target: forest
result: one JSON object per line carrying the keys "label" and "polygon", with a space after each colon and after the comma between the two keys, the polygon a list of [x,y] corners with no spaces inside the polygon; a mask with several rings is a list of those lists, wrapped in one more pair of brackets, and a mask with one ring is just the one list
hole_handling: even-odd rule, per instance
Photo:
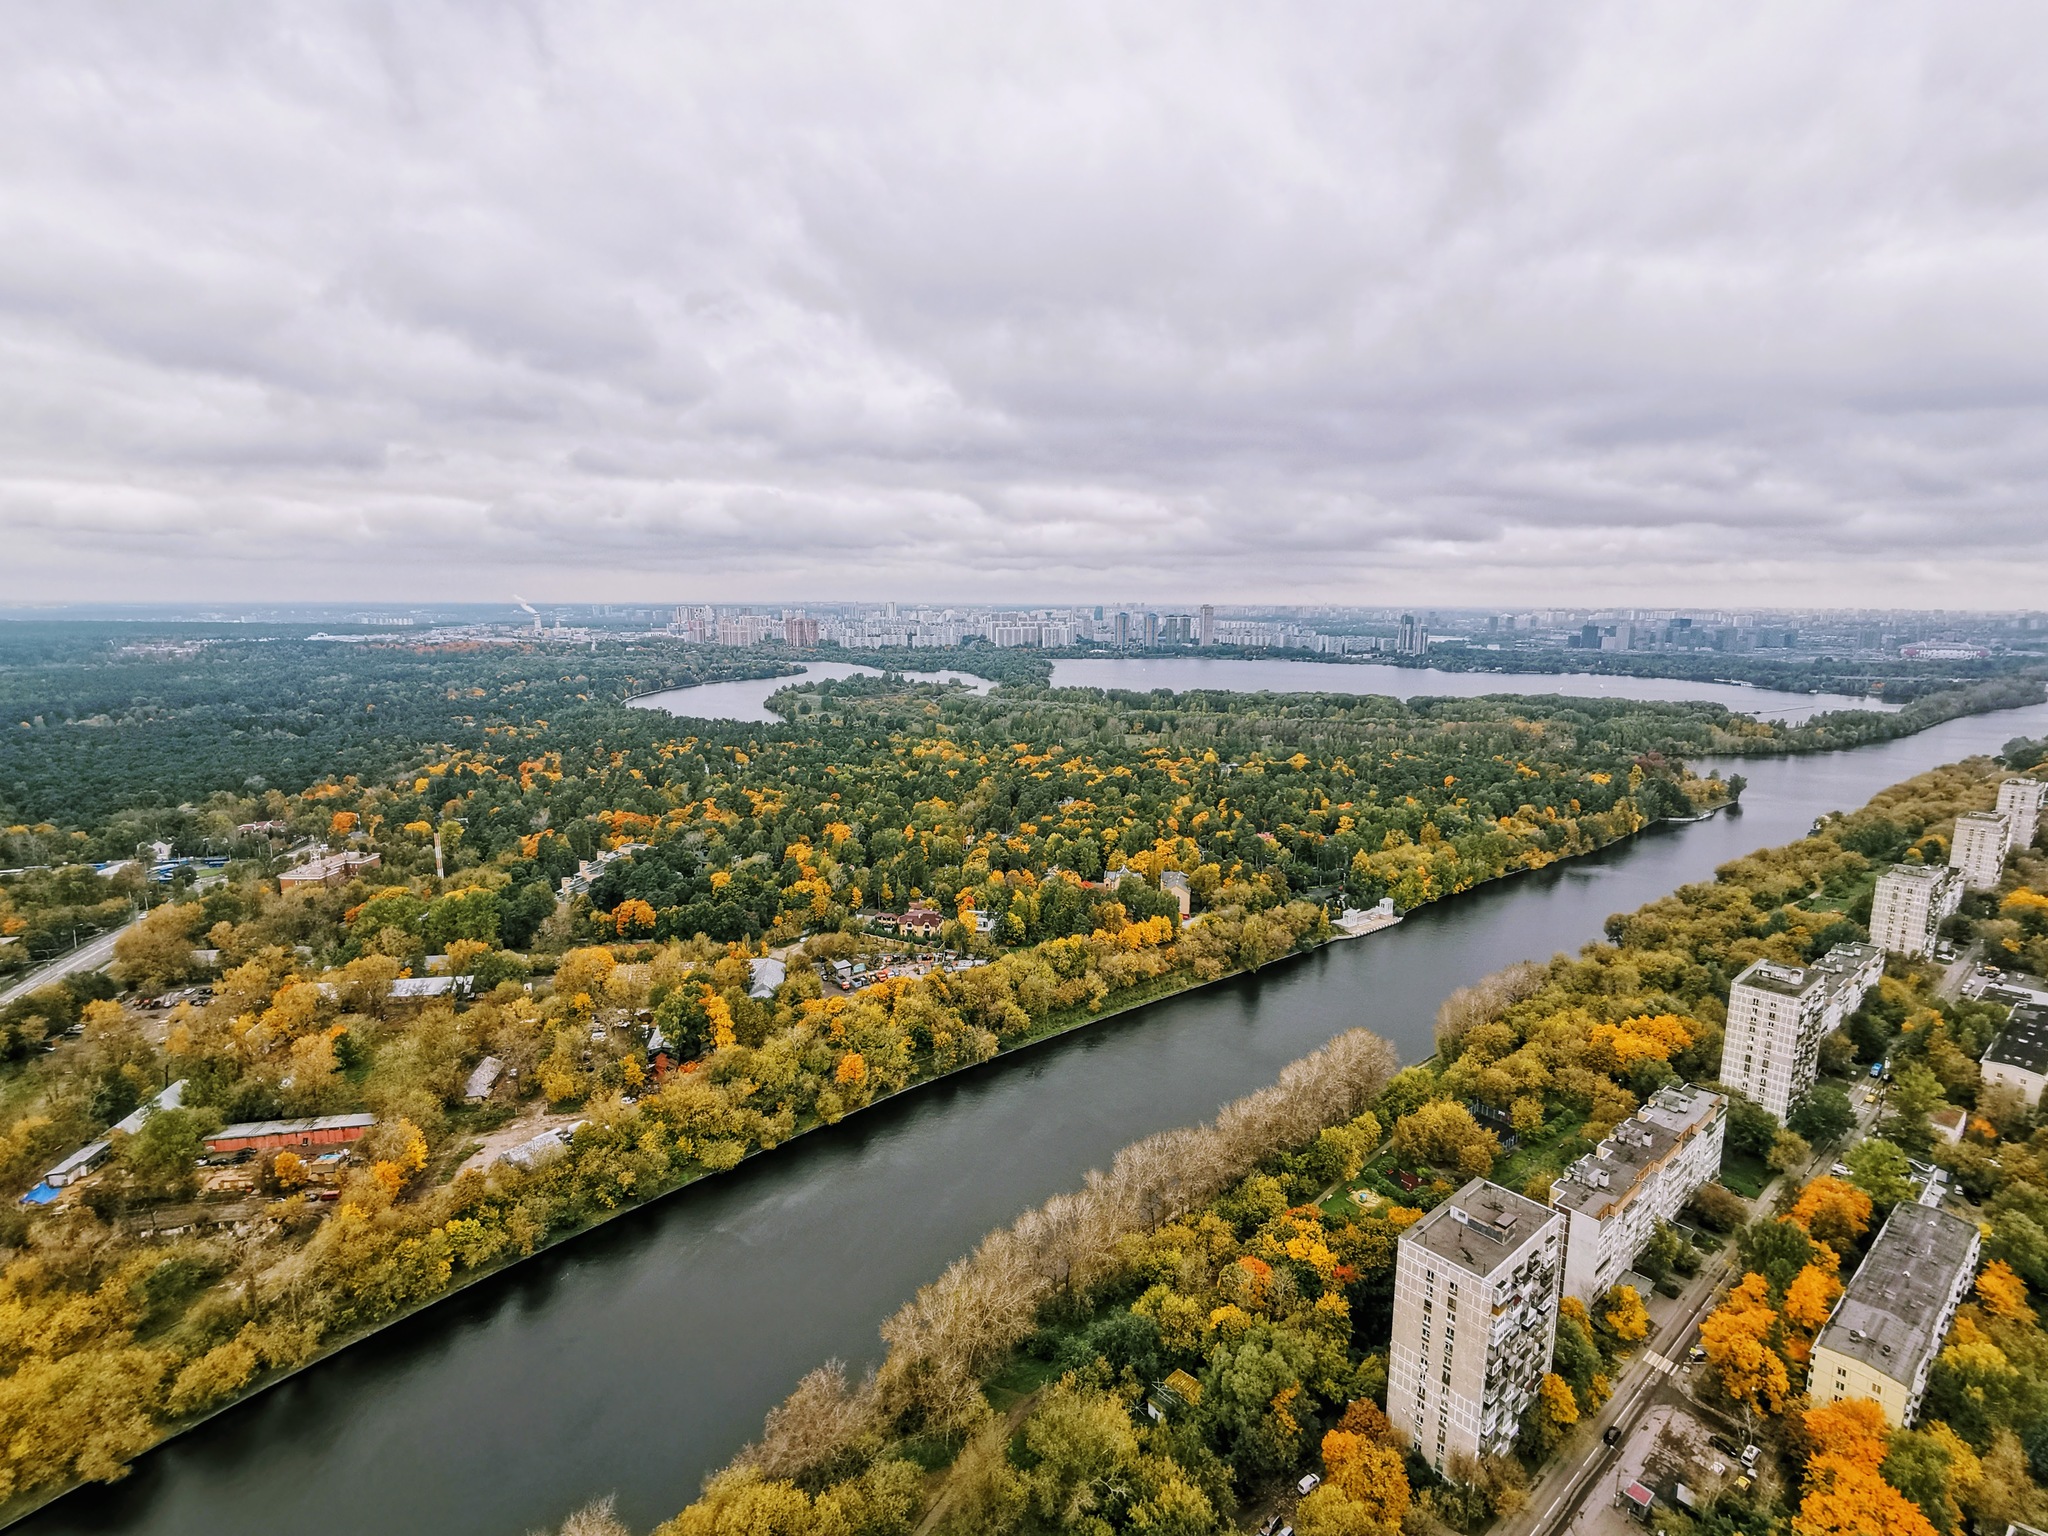
{"label": "forest", "polygon": [[[1554,1359],[1512,1457],[1435,1473],[1401,1446],[1383,1415],[1393,1265],[1400,1232],[1467,1178],[1486,1174],[1544,1200],[1555,1177],[1660,1085],[1717,1073],[1728,981],[1754,958],[1802,963],[1862,930],[1875,873],[1892,859],[1943,858],[1954,815],[1991,804],[2004,766],[1979,758],[1898,785],[1797,843],[1735,860],[1704,882],[1610,920],[1607,943],[1509,969],[1445,1001],[1434,1061],[1397,1071],[1383,1043],[1361,1033],[1342,1037],[1212,1123],[1134,1144],[1103,1173],[986,1239],[884,1324],[885,1363],[860,1383],[827,1366],[807,1377],[751,1444],[659,1536],[935,1532],[1216,1532],[1249,1526],[1312,1467],[1323,1481],[1290,1511],[1301,1536],[1428,1536],[1474,1530],[1520,1508],[1529,1477],[1609,1395],[1618,1365],[1647,1335],[1643,1296],[1622,1285],[1591,1307],[1564,1303]],[[1975,1062],[2004,1010],[1934,998],[1931,969],[1895,961],[1879,989],[1824,1053],[1830,1074],[1782,1125],[1752,1104],[1731,1115],[1729,1164],[1797,1166],[1806,1146],[1844,1129],[1846,1073],[1887,1057],[1900,1075],[1882,1133],[1853,1152],[1849,1179],[1819,1178],[1763,1211],[1721,1184],[1703,1187],[1690,1214],[1753,1266],[1705,1329],[1711,1367],[1730,1399],[1762,1415],[1771,1458],[1752,1489],[1731,1489],[1697,1515],[1659,1510],[1659,1524],[1688,1534],[1958,1531],[2042,1518],[2048,1414],[2036,1305],[2048,1292],[2042,1145],[2031,1107],[1975,1089]],[[1941,1155],[1986,1213],[1993,1234],[1976,1294],[1942,1354],[1923,1427],[1889,1432],[1856,1409],[1808,1410],[1797,1364],[1863,1237],[1904,1189],[1905,1150],[1928,1151],[1927,1113],[1950,1099],[1974,1107],[1970,1136]],[[1972,918],[2002,944],[2048,878],[2048,858],[2028,850]],[[1699,1269],[1699,1244],[1661,1227],[1637,1266],[1655,1278]],[[600,1505],[570,1523],[580,1533],[624,1531]]]}
{"label": "forest", "polygon": [[[69,808],[0,829],[0,966],[43,956],[85,929],[126,922],[113,969],[33,990],[0,1010],[0,1418],[36,1429],[0,1444],[0,1497],[16,1506],[81,1478],[104,1478],[177,1427],[405,1312],[606,1217],[925,1080],[1171,991],[1272,962],[1327,938],[1332,908],[1387,898],[1402,910],[1625,838],[1661,816],[1707,813],[1741,791],[1741,779],[1693,774],[1687,753],[1794,744],[1797,734],[1706,706],[1561,699],[1397,700],[1318,695],[1140,695],[1048,689],[1024,675],[986,697],[891,677],[786,688],[779,726],[679,721],[622,702],[684,676],[777,675],[773,657],[667,648],[346,646],[239,633],[130,657],[112,637],[85,657],[66,639],[4,671],[24,720],[4,737],[9,793],[68,797]],[[236,1164],[199,1155],[222,1123],[340,1113],[376,1117],[347,1160],[317,1166],[286,1152]],[[839,958],[902,955],[869,919],[917,905],[940,914],[939,943],[972,962],[842,993],[820,970]],[[1504,1112],[1563,1127],[1619,1110],[1647,1067],[1511,1094]],[[102,1168],[43,1207],[13,1203],[47,1167],[177,1083],[183,1102],[112,1138]],[[1464,1166],[1452,1075],[1411,1106],[1374,1097],[1377,1123]],[[281,888],[278,877],[324,847],[363,857],[344,883]],[[1219,1198],[1278,1142],[1221,1164],[1202,1199]],[[1295,1418],[1300,1431],[1338,1405],[1332,1384]],[[1972,918],[2033,938],[2025,911]],[[465,1086],[486,1059],[500,1072],[480,1097]],[[150,869],[157,840],[193,863]],[[458,979],[434,997],[410,989],[434,974]],[[1706,1025],[1670,1058],[1706,1050]]]}

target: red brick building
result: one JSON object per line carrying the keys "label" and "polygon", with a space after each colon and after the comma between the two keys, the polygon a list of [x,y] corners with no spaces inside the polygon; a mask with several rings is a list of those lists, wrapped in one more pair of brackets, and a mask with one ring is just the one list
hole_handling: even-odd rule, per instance
{"label": "red brick building", "polygon": [[218,1154],[247,1150],[263,1152],[342,1146],[359,1140],[376,1121],[375,1115],[363,1113],[302,1119],[246,1122],[229,1125],[204,1138],[209,1153]]}

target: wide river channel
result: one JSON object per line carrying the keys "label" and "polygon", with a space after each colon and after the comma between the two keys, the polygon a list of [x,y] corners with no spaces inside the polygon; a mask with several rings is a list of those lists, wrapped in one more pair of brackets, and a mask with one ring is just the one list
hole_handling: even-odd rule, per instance
{"label": "wide river channel", "polygon": [[878,1322],[987,1231],[1080,1178],[1138,1136],[1202,1119],[1345,1028],[1364,1025],[1394,1040],[1407,1060],[1427,1055],[1435,1007],[1447,992],[1513,960],[1572,950],[1600,936],[1602,919],[1657,897],[1752,849],[1799,838],[1822,812],[1861,805],[1877,790],[1932,766],[2048,731],[2048,705],[1952,722],[1916,736],[1852,752],[1735,764],[1751,781],[1740,811],[1653,831],[1600,855],[1497,883],[1413,914],[1399,927],[1133,1012],[895,1099],[580,1237],[346,1351],[143,1458],[124,1483],[75,1491],[20,1527],[38,1533],[127,1532],[169,1536],[347,1533],[363,1536],[512,1536],[557,1521],[588,1498],[615,1491],[621,1516],[641,1531],[679,1510],[808,1368],[836,1355],[859,1369],[879,1357]]}

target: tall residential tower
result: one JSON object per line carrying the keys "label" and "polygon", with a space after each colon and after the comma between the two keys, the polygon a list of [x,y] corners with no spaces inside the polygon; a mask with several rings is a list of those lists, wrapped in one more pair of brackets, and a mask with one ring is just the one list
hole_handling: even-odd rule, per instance
{"label": "tall residential tower", "polygon": [[1564,1264],[1564,1218],[1546,1207],[1485,1180],[1474,1180],[1409,1228],[1398,1242],[1388,1397],[1389,1420],[1440,1474],[1454,1456],[1496,1455],[1508,1450],[1552,1356]]}

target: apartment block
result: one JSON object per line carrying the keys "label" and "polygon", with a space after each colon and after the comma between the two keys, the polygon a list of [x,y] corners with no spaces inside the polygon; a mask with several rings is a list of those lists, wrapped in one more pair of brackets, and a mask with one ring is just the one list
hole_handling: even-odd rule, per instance
{"label": "apartment block", "polygon": [[2044,799],[2048,794],[2048,781],[2023,778],[2009,778],[2001,783],[1996,809],[2007,816],[2009,821],[2009,849],[2031,848],[2035,840]]}
{"label": "apartment block", "polygon": [[1991,890],[1997,888],[2003,873],[2004,859],[2012,840],[2012,827],[2008,816],[2000,811],[1962,813],[1955,820],[1949,864],[1960,872],[1966,890]]}
{"label": "apartment block", "polygon": [[1782,1119],[1792,1105],[1816,1080],[1818,1043],[1856,1011],[1866,993],[1882,975],[1883,951],[1874,945],[1838,945],[1811,966],[1799,967],[1758,960],[1739,975],[1731,986],[1720,1080]]}
{"label": "apartment block", "polygon": [[1980,1063],[1985,1087],[2007,1087],[2017,1090],[2029,1107],[2038,1106],[2048,1085],[2048,1010],[2037,1004],[2025,1003],[2012,1007],[2007,1024],[1986,1049]]}
{"label": "apartment block", "polygon": [[1914,958],[1924,958],[1932,952],[1942,923],[1956,911],[1963,893],[1961,875],[1949,866],[1894,864],[1879,877],[1874,894],[1871,925],[1872,941],[1883,949]]}
{"label": "apartment block", "polygon": [[1904,1202],[1896,1206],[1813,1345],[1808,1393],[1816,1404],[1862,1398],[1877,1402],[1892,1425],[1910,1426],[1916,1417],[1931,1366],[1958,1307],[1973,1283],[1981,1244],[1974,1224],[1928,1205]]}
{"label": "apartment block", "polygon": [[1622,1122],[1596,1150],[1576,1160],[1552,1186],[1551,1205],[1567,1222],[1563,1290],[1590,1303],[1623,1278],[1661,1221],[1671,1220],[1699,1186],[1717,1176],[1722,1158],[1728,1101],[1722,1096],[1690,1085],[1658,1090],[1632,1118]]}
{"label": "apartment block", "polygon": [[1876,944],[1846,943],[1833,946],[1810,967],[1822,975],[1827,991],[1823,1004],[1820,1026],[1820,1039],[1842,1027],[1861,1004],[1865,996],[1883,977],[1885,950]]}
{"label": "apartment block", "polygon": [[1509,1448],[1552,1356],[1563,1272],[1565,1222],[1562,1215],[1489,1181],[1475,1179],[1405,1232],[1398,1243],[1388,1397],[1389,1419],[1431,1465],[1443,1472],[1452,1457],[1502,1454]]}

